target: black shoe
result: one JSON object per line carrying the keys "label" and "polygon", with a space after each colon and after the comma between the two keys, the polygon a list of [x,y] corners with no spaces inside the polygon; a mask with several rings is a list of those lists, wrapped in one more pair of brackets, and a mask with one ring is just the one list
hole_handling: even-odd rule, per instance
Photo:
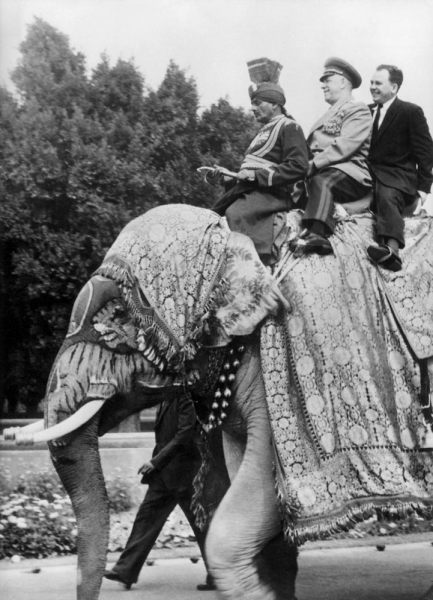
{"label": "black shoe", "polygon": [[385,268],[394,272],[398,271],[402,269],[402,262],[400,256],[393,251],[389,246],[380,244],[382,245],[372,245],[368,246],[367,251],[370,260],[378,266]]}
{"label": "black shoe", "polygon": [[113,570],[107,570],[105,571],[104,572],[104,577],[110,580],[115,581],[116,581],[123,584],[127,590],[129,590],[134,582],[127,581],[125,580]]}
{"label": "black shoe", "polygon": [[329,240],[325,237],[321,235],[312,232],[308,232],[308,233],[305,237],[301,237],[296,240],[296,251],[301,251],[305,253],[316,253],[321,255],[325,255],[332,254],[333,252],[332,246]]}

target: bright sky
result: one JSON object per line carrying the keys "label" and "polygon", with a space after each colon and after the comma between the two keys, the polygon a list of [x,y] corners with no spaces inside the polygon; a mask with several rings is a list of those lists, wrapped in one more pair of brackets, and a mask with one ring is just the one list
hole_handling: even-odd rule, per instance
{"label": "bright sky", "polygon": [[220,97],[227,97],[233,105],[249,108],[247,61],[264,55],[276,59],[284,65],[280,81],[286,92],[287,108],[306,130],[326,108],[318,80],[325,59],[331,56],[340,56],[353,64],[363,76],[363,84],[355,94],[356,99],[370,102],[369,80],[377,63],[395,63],[403,70],[405,78],[399,97],[421,104],[433,131],[433,0],[0,0],[0,83],[12,89],[9,74],[16,65],[19,56],[18,47],[35,15],[40,17],[69,37],[71,48],[85,54],[89,70],[95,67],[104,51],[113,65],[120,58],[134,61],[149,86],[155,89],[161,82],[171,58],[196,79],[202,107],[208,107]]}

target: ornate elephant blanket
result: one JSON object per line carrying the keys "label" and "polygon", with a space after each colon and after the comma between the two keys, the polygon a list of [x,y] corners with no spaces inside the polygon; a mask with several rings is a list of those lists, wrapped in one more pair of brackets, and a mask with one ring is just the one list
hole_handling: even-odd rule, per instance
{"label": "ornate elephant blanket", "polygon": [[243,235],[231,232],[222,218],[212,211],[187,205],[171,204],[152,209],[126,225],[106,255],[96,274],[113,279],[120,287],[121,293],[135,319],[138,329],[137,344],[149,360],[158,366],[162,363],[172,372],[182,371],[202,344],[211,347],[226,346],[233,336],[250,334],[269,313],[275,312],[285,301],[275,281],[260,261],[250,239]]}
{"label": "ornate elephant blanket", "polygon": [[367,214],[341,221],[331,239],[335,255],[294,257],[289,254],[282,269],[281,287],[292,309],[281,317],[270,317],[262,329],[261,339],[263,371],[277,459],[276,464],[277,485],[283,509],[287,535],[298,543],[328,535],[372,514],[375,510],[392,511],[430,510],[433,503],[433,452],[422,452],[421,445],[426,429],[420,409],[421,380],[419,360],[433,356],[433,218],[417,217],[406,220],[406,247],[402,254],[404,269],[397,273],[387,272],[372,265],[366,257],[366,247],[372,241],[373,221]]}

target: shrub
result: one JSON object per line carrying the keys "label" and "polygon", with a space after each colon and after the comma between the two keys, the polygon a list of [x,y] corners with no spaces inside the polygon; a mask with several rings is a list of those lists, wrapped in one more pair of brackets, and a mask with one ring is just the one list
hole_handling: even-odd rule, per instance
{"label": "shrub", "polygon": [[[0,558],[10,557],[16,554],[26,558],[41,558],[53,555],[72,554],[76,552],[76,522],[69,498],[66,494],[60,481],[55,473],[50,471],[34,472],[28,471],[19,478],[18,482],[11,490],[5,485],[0,496]],[[110,510],[114,513],[129,510],[133,505],[130,483],[121,477],[117,476],[106,481]]]}
{"label": "shrub", "polygon": [[31,471],[27,471],[19,477],[18,482],[13,491],[33,497],[47,500],[51,503],[54,499],[55,495],[64,496],[66,495],[60,480],[55,473],[48,471],[35,472]]}
{"label": "shrub", "polygon": [[130,483],[125,481],[122,477],[116,476],[115,478],[106,478],[106,485],[109,502],[109,507],[112,512],[117,513],[129,510],[134,506]]}
{"label": "shrub", "polygon": [[23,557],[34,558],[40,558],[55,554],[58,555],[75,553],[75,542],[77,533],[75,520],[68,497],[53,494],[51,502],[44,498],[32,497],[22,493],[13,493],[5,497],[1,498],[2,506],[0,513],[0,559],[17,554]]}

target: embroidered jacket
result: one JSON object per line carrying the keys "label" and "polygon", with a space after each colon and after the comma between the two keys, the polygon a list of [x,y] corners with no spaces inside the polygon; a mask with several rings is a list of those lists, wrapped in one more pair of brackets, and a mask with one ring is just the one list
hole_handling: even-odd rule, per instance
{"label": "embroidered jacket", "polygon": [[255,178],[259,187],[277,187],[284,186],[286,192],[289,186],[295,182],[304,178],[308,167],[308,152],[306,142],[301,127],[292,119],[283,115],[279,115],[262,127],[249,146],[240,169],[253,169],[255,173]]}

